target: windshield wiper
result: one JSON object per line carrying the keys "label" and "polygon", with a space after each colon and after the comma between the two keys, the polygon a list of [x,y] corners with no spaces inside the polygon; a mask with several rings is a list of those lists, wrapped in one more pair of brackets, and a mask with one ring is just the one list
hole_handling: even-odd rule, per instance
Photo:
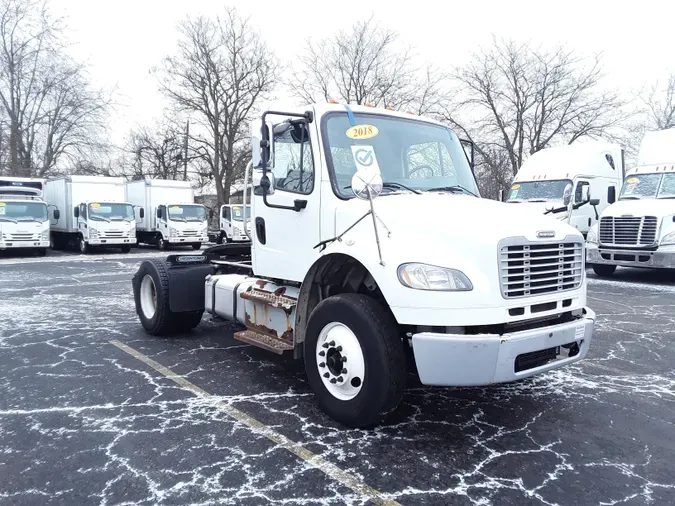
{"label": "windshield wiper", "polygon": [[38,222],[40,221],[33,217],[23,217],[19,219],[18,217],[17,221],[25,222],[23,221],[31,221]]}
{"label": "windshield wiper", "polygon": [[534,198],[532,199],[528,199],[527,202],[545,202],[548,200],[544,199],[540,199]]}
{"label": "windshield wiper", "polygon": [[657,199],[675,199],[675,195],[671,195],[673,196],[669,196],[657,197]]}
{"label": "windshield wiper", "polygon": [[90,219],[104,221],[110,223],[110,220],[106,218],[99,216],[90,216]]}
{"label": "windshield wiper", "polygon": [[[416,194],[420,194],[422,193],[418,190],[413,189],[407,186],[397,182],[383,182],[382,185],[385,188],[401,188],[409,191]],[[347,185],[342,189],[351,189],[351,185]]]}
{"label": "windshield wiper", "polygon": [[2,221],[6,221],[16,223],[18,223],[18,221],[13,219],[4,217],[0,217],[1,222]]}
{"label": "windshield wiper", "polygon": [[638,196],[637,196],[623,196],[618,199],[620,200],[638,200],[642,198]]}
{"label": "windshield wiper", "polygon": [[173,221],[181,221],[186,222],[188,221],[184,218],[180,217],[170,217],[170,220]]}
{"label": "windshield wiper", "polygon": [[475,197],[479,197],[478,196],[466,188],[460,185],[452,185],[454,186],[437,187],[426,190],[426,192],[439,191],[443,191],[458,192],[467,193]]}

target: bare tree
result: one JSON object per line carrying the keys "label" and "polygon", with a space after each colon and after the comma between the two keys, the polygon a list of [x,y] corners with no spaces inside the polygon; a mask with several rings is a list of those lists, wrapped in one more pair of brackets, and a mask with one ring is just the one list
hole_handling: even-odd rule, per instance
{"label": "bare tree", "polygon": [[182,179],[184,174],[185,152],[185,127],[172,123],[165,123],[153,130],[145,127],[131,132],[128,144],[127,150],[135,159],[133,167],[134,171],[133,175],[137,178],[146,177],[165,179]]}
{"label": "bare tree", "polygon": [[349,31],[342,31],[316,42],[308,40],[304,55],[300,56],[301,68],[293,72],[287,83],[296,96],[308,102],[319,100],[339,99],[345,103],[370,104],[379,107],[391,107],[397,109],[406,109],[419,114],[427,114],[436,110],[444,98],[442,89],[443,75],[431,66],[420,67],[415,64],[411,48],[398,46],[398,35],[393,31],[379,26],[371,19],[355,23]]}
{"label": "bare tree", "polygon": [[190,140],[194,150],[208,165],[213,176],[219,202],[224,203],[229,200],[230,187],[241,175],[250,157],[249,122],[256,106],[259,102],[268,98],[273,89],[279,66],[275,57],[251,26],[248,19],[241,18],[235,9],[227,9],[224,16],[213,19],[202,17],[181,22],[179,29],[181,36],[176,54],[166,57],[160,70],[155,70],[162,91],[180,112],[189,114],[196,128],[191,127]]}
{"label": "bare tree", "polygon": [[658,130],[671,128],[675,128],[675,73],[671,73],[667,78],[665,84],[658,82],[641,94],[641,100],[644,105],[644,125],[647,129]]}
{"label": "bare tree", "polygon": [[62,41],[64,28],[62,20],[53,18],[47,10],[46,3],[36,0],[1,0],[0,5],[0,101],[8,133],[8,172],[15,175],[42,176],[55,168],[61,158],[69,158],[73,161],[82,156],[86,150],[97,148],[97,136],[105,127],[105,113],[110,101],[101,93],[91,88],[83,65],[73,62],[67,55]]}
{"label": "bare tree", "polygon": [[456,71],[453,76],[458,98],[451,107],[447,107],[442,116],[467,137],[476,142],[480,173],[496,178],[502,187],[507,186],[527,156],[558,142],[571,143],[584,136],[593,138],[608,136],[626,119],[623,109],[624,103],[615,91],[602,89],[602,69],[600,55],[588,61],[570,51],[558,48],[551,51],[509,41],[499,41],[495,39],[492,46],[475,54],[472,62]]}

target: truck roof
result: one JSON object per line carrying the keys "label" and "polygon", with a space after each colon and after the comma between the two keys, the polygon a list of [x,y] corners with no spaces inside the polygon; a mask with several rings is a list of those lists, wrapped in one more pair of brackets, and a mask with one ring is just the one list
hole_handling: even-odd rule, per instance
{"label": "truck roof", "polygon": [[118,184],[124,184],[125,178],[121,177],[99,176],[68,175],[63,176],[59,176],[47,179],[47,183],[54,181],[64,180],[75,183],[79,182],[84,183],[95,183]]}
{"label": "truck roof", "polygon": [[[527,158],[518,172],[514,181],[550,180],[571,179],[578,175],[593,177],[621,178],[621,145],[602,141],[590,141],[592,142],[574,143],[569,145],[546,148],[536,152]],[[612,167],[606,157],[607,153],[612,156],[615,168]]]}
{"label": "truck roof", "polygon": [[629,175],[642,174],[652,173],[671,172],[675,172],[675,164],[668,164],[670,165],[662,164],[660,165],[656,164],[654,165],[642,165],[635,167],[627,172],[627,176]]}
{"label": "truck roof", "polygon": [[145,178],[127,182],[128,185],[135,184],[143,184],[146,186],[160,187],[183,188],[192,188],[191,181],[173,180],[167,180],[159,179]]}
{"label": "truck roof", "polygon": [[640,145],[637,164],[639,169],[640,166],[658,166],[671,165],[675,164],[675,128],[646,132]]}

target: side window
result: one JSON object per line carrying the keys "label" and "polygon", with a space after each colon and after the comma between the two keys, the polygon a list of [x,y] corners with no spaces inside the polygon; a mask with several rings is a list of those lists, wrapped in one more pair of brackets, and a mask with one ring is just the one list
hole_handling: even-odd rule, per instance
{"label": "side window", "polygon": [[314,182],[314,167],[309,136],[305,124],[299,124],[289,125],[281,132],[275,131],[274,138],[274,166],[273,171],[275,178],[275,189],[305,194],[312,193]]}
{"label": "side window", "polygon": [[409,146],[406,152],[407,179],[428,179],[445,176],[455,176],[456,172],[452,160],[445,144],[438,142],[429,142]]}
{"label": "side window", "polygon": [[224,209],[224,216],[227,221],[231,221],[231,207],[230,209],[229,207]]}
{"label": "side window", "polygon": [[221,211],[221,218],[226,219],[226,212],[227,208],[225,207],[223,207]]}
{"label": "side window", "polygon": [[589,184],[589,183],[585,181],[579,181],[576,186],[574,199],[575,203],[579,203],[582,202],[583,188],[590,185]]}

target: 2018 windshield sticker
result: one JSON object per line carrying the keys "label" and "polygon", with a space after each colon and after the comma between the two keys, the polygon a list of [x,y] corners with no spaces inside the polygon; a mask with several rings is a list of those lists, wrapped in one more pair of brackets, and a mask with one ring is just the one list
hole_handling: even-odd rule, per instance
{"label": "2018 windshield sticker", "polygon": [[380,173],[380,169],[376,158],[373,146],[368,145],[360,146],[356,146],[352,145],[351,147],[354,160],[357,170],[371,171],[373,172]]}
{"label": "2018 windshield sticker", "polygon": [[518,190],[520,188],[520,184],[515,184],[512,186],[512,190]]}
{"label": "2018 windshield sticker", "polygon": [[351,127],[346,131],[346,135],[348,138],[356,140],[367,139],[374,137],[378,135],[379,131],[376,126],[370,125],[356,125]]}

